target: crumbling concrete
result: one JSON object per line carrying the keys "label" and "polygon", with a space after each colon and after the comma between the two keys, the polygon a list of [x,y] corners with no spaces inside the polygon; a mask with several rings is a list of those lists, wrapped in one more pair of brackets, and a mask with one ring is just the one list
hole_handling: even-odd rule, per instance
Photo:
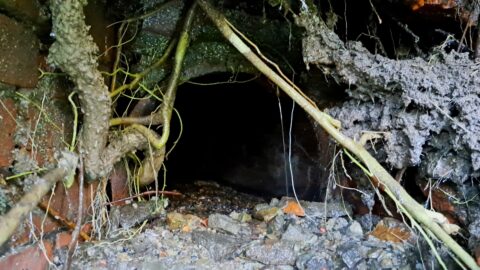
{"label": "crumbling concrete", "polygon": [[410,166],[419,166],[422,174],[427,177],[439,179],[448,179],[460,184],[472,177],[477,177],[480,172],[480,140],[478,136],[480,129],[480,78],[478,74],[480,66],[472,62],[467,55],[453,52],[448,54],[438,47],[427,59],[417,58],[399,61],[372,54],[358,42],[349,42],[345,44],[319,19],[309,15],[304,15],[297,18],[297,23],[306,28],[306,36],[303,41],[304,60],[307,65],[316,65],[333,76],[336,80],[349,86],[347,92],[350,97],[347,101],[329,110],[330,114],[342,122],[342,129],[345,134],[358,139],[366,132],[379,132],[384,135],[384,143],[376,147],[378,157],[398,169]]}

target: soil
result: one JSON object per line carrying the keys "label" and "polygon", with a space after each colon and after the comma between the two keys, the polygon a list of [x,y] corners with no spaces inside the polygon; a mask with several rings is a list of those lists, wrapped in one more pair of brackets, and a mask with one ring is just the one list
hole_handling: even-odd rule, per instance
{"label": "soil", "polygon": [[[81,244],[75,253],[72,265],[73,269],[412,269],[436,267],[435,261],[427,250],[424,243],[408,229],[405,224],[390,218],[382,219],[373,215],[353,216],[350,208],[341,202],[331,202],[327,203],[300,201],[306,215],[287,214],[286,205],[296,205],[295,199],[287,197],[274,198],[269,201],[263,198],[242,193],[213,182],[198,181],[193,184],[187,184],[177,189],[186,195],[169,198],[167,208],[158,207],[160,203],[154,200],[133,203],[112,209],[112,225],[108,238],[98,242]],[[404,233],[402,241],[396,241],[376,232],[381,225]],[[54,265],[60,268],[65,260],[66,249],[57,250],[54,259]]]}

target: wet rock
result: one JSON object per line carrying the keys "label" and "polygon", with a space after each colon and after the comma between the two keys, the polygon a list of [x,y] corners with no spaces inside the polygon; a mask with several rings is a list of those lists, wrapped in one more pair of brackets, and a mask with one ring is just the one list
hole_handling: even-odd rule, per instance
{"label": "wet rock", "polygon": [[234,211],[232,212],[231,212],[229,216],[233,219],[243,223],[250,222],[252,220],[252,216],[250,214],[242,212],[243,213],[238,213]]}
{"label": "wet rock", "polygon": [[[370,269],[372,268],[381,269],[411,269],[416,263],[419,250],[419,248],[423,249],[424,263],[427,263],[420,268],[430,268],[428,263],[436,261],[435,257],[430,257],[428,250],[429,248],[424,249],[420,246],[414,246],[402,244],[392,244],[383,242],[383,244],[378,240],[374,240],[377,242],[373,242],[369,240],[369,241],[363,243],[361,250],[364,249],[361,253],[365,257]],[[449,260],[444,259],[447,264]],[[438,267],[432,267],[436,269]]]}
{"label": "wet rock", "polygon": [[347,243],[347,244],[340,246],[337,251],[338,251],[340,255],[342,260],[348,268],[352,268],[362,260],[363,260],[363,256],[361,255],[357,245],[351,243]]}
{"label": "wet rock", "polygon": [[476,220],[475,220],[469,225],[468,229],[470,233],[469,244],[469,245],[472,250],[478,248],[480,248],[480,218]]}
{"label": "wet rock", "polygon": [[285,231],[286,223],[284,216],[277,216],[267,224],[267,233],[272,235],[279,236]]}
{"label": "wet rock", "polygon": [[216,264],[212,267],[207,270],[211,270],[216,268],[214,267],[218,267],[218,269],[247,270],[252,270],[263,269],[264,266],[261,263],[255,262],[250,261],[238,258],[234,259],[236,260],[225,262],[220,263],[222,264]]}
{"label": "wet rock", "polygon": [[301,201],[301,204],[303,207],[307,216],[317,218],[327,218],[340,217],[348,215],[352,213],[351,207],[342,203],[336,202],[329,202],[325,203],[321,202],[313,202]]}
{"label": "wet rock", "polygon": [[210,257],[211,258],[216,261],[220,261],[228,258],[232,256],[235,251],[239,248],[242,242],[241,240],[235,237],[227,235],[222,234],[218,234],[206,231],[193,231],[192,234],[192,241],[208,250]]}
{"label": "wet rock", "polygon": [[374,260],[379,258],[381,253],[382,253],[383,250],[382,249],[377,247],[378,248],[373,248],[370,250],[369,250],[367,254],[368,258],[372,259]]}
{"label": "wet rock", "polygon": [[361,225],[363,230],[367,232],[372,231],[375,226],[381,219],[379,216],[371,214],[366,214],[355,218],[360,224]]}
{"label": "wet rock", "polygon": [[267,265],[294,265],[296,257],[292,245],[282,242],[276,242],[272,244],[263,244],[258,242],[254,243],[246,249],[245,255],[249,258]]}
{"label": "wet rock", "polygon": [[350,236],[354,237],[359,238],[363,237],[363,230],[359,222],[355,221],[353,221],[348,228],[347,232],[348,232]]}
{"label": "wet rock", "polygon": [[326,224],[326,228],[327,232],[333,231],[337,231],[348,226],[348,222],[346,219],[342,218],[332,218],[328,220]]}
{"label": "wet rock", "polygon": [[223,231],[236,235],[242,235],[246,236],[251,234],[251,231],[249,227],[244,224],[242,224],[238,221],[235,220],[228,216],[220,214],[213,214],[209,216],[208,221],[208,225],[210,228],[223,230]]}
{"label": "wet rock", "polygon": [[261,221],[265,221],[267,222],[271,220],[276,216],[282,213],[280,209],[279,208],[274,206],[270,206],[269,204],[259,204],[255,206],[253,216],[257,219]]}
{"label": "wet rock", "polygon": [[153,201],[137,202],[121,206],[112,206],[111,211],[111,217],[112,223],[115,228],[129,229],[151,218],[160,212],[163,208],[156,209],[155,201],[151,200]]}
{"label": "wet rock", "polygon": [[159,246],[160,244],[159,242],[162,236],[160,232],[154,230],[148,229],[146,229],[143,234],[139,235],[136,240],[137,241],[132,241],[130,246],[122,246],[120,251],[127,252],[132,255],[137,254],[146,254],[149,252],[155,253],[151,250],[152,245],[153,246]]}
{"label": "wet rock", "polygon": [[303,254],[298,257],[295,265],[298,269],[303,270],[308,270],[329,269],[333,269],[334,265],[330,258],[332,257],[329,254],[325,253],[316,253],[314,254],[310,253],[306,253],[308,254]]}
{"label": "wet rock", "polygon": [[312,243],[316,241],[318,237],[315,235],[309,232],[304,231],[301,227],[293,224],[290,224],[287,228],[285,232],[283,234],[281,239],[284,241],[299,242],[303,244]]}
{"label": "wet rock", "polygon": [[294,268],[292,266],[288,265],[277,265],[273,266],[266,266],[260,269],[263,270],[294,270]]}
{"label": "wet rock", "polygon": [[193,229],[200,227],[202,223],[202,220],[198,217],[194,215],[188,214],[184,215],[176,212],[172,212],[167,214],[167,219],[166,219],[168,227],[171,230],[181,229],[181,230],[189,232]]}
{"label": "wet rock", "polygon": [[[282,205],[281,206],[281,201],[276,198],[272,198],[270,201],[269,205],[273,207],[281,207]],[[293,198],[289,198],[292,199],[293,201]],[[284,197],[287,198],[289,197]]]}
{"label": "wet rock", "polygon": [[390,252],[384,251],[382,251],[378,259],[379,259],[379,266],[382,268],[386,268],[390,269],[396,267],[398,267],[400,264],[398,260],[398,257],[394,256],[394,254]]}
{"label": "wet rock", "polygon": [[[363,231],[358,221],[350,221],[342,217],[328,219],[325,225],[322,221],[289,215],[278,214],[267,223],[256,220],[248,223],[242,223],[224,214],[209,212],[210,224],[218,231],[215,232],[209,228],[199,228],[187,234],[179,230],[169,230],[170,226],[158,223],[133,237],[120,241],[85,244],[93,245],[90,249],[80,246],[73,269],[187,269],[227,269],[242,270],[265,269],[381,269],[389,268],[398,269],[413,269],[418,262],[418,247],[405,243],[395,243],[380,240],[375,237],[361,237]],[[262,240],[253,240],[240,234],[223,233],[231,229],[232,223],[234,228],[249,227],[252,231],[252,235]],[[168,215],[185,221],[187,215],[177,213],[184,210],[183,204],[180,208]],[[421,247],[426,262],[435,260],[428,252],[428,248]],[[279,200],[272,203],[263,207],[282,209]],[[203,203],[218,204],[218,200],[208,200],[204,199]],[[319,235],[319,226],[325,226],[326,232]],[[258,202],[251,206],[251,210]],[[207,210],[211,206],[205,205]],[[227,191],[224,195],[229,196]]]}
{"label": "wet rock", "polygon": [[164,261],[154,261],[152,262],[144,262],[141,267],[140,269],[145,270],[168,270],[166,269],[173,270],[206,270],[211,269],[211,265],[207,264],[209,263],[208,261],[202,264],[203,263],[194,263],[193,265],[189,265],[181,262],[174,263],[176,264],[166,266]]}

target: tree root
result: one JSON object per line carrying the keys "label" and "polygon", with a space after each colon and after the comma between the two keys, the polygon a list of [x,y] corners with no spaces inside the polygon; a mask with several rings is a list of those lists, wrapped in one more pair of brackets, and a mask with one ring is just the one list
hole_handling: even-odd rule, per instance
{"label": "tree root", "polygon": [[[166,61],[170,55],[173,49],[176,42],[175,40],[171,40],[169,44],[161,58],[160,58],[151,66],[146,69],[140,73],[134,75],[134,79],[129,83],[121,86],[114,90],[110,93],[110,97],[112,98],[124,92],[125,90],[130,89],[130,90],[137,86],[142,78],[143,78],[149,73],[153,70],[160,67],[165,64]],[[111,79],[115,81],[115,77]]]}
{"label": "tree root", "polygon": [[158,149],[153,149],[150,155],[147,155],[145,159],[142,161],[142,165],[140,168],[138,175],[138,182],[140,186],[144,186],[149,184],[153,182],[157,179],[158,172],[162,166],[164,161],[166,152],[165,147]]}
{"label": "tree root", "polygon": [[63,152],[61,157],[58,163],[58,167],[52,170],[45,175],[39,178],[37,182],[28,193],[23,196],[8,213],[0,217],[0,246],[4,244],[14,232],[17,227],[23,219],[27,216],[29,212],[33,210],[41,199],[44,196],[49,192],[54,184],[59,181],[64,179],[74,173],[77,166],[78,158],[76,155],[70,152]]}
{"label": "tree root", "polygon": [[[317,108],[310,102],[297,90],[298,88],[285,80],[275,72],[243,42],[237,34],[231,29],[223,15],[217,11],[205,0],[199,0],[198,2],[201,7],[214,23],[229,42],[236,48],[262,73],[278,86],[309,114],[323,129],[341,145],[355,155],[365,164],[368,169],[384,188],[389,196],[393,196],[396,201],[400,202],[403,209],[410,216],[444,243],[465,264],[472,269],[480,269],[473,258],[443,229],[423,206],[414,200],[403,188],[379,163],[363,146],[344,135],[332,124],[331,117]],[[328,54],[325,60],[329,61]]]}
{"label": "tree root", "polygon": [[[109,93],[102,76],[97,68],[98,64],[95,55],[97,49],[92,39],[88,34],[88,29],[84,21],[83,7],[87,2],[83,0],[68,1],[54,0],[51,4],[53,23],[57,39],[50,49],[49,61],[57,65],[65,71],[76,84],[83,113],[83,124],[80,136],[80,151],[84,157],[85,165],[85,173],[88,180],[94,180],[106,176],[111,170],[116,162],[128,152],[147,149],[150,142],[158,152],[153,155],[160,158],[170,135],[170,124],[176,92],[182,68],[183,61],[189,41],[189,31],[193,17],[194,4],[187,15],[178,43],[172,40],[161,58],[149,68],[136,76],[131,83],[124,85]],[[148,118],[130,119],[115,118],[110,121],[112,103],[111,98],[126,90],[135,87],[144,76],[153,69],[163,65],[169,56],[176,43],[176,50],[174,68],[167,85],[160,110]],[[110,126],[133,123],[132,127],[108,138]],[[150,125],[155,124],[163,124],[163,130],[159,139],[157,133],[141,124]],[[159,163],[162,159],[156,158],[154,163]],[[141,183],[151,182],[152,174],[150,174],[149,180]],[[148,160],[142,163],[149,164]],[[110,144],[106,144],[110,138]]]}
{"label": "tree root", "polygon": [[[62,225],[73,231],[75,229],[76,223],[70,220],[63,216],[63,214],[59,212],[50,205],[48,201],[43,200],[38,203],[38,207],[43,210]],[[80,231],[79,236],[85,241],[89,241],[91,240],[89,235],[83,231]]]}
{"label": "tree root", "polygon": [[48,61],[58,66],[69,75],[78,89],[80,103],[83,113],[83,123],[80,138],[80,151],[85,159],[85,172],[88,179],[93,180],[105,174],[101,160],[107,141],[111,108],[111,102],[107,87],[104,82],[104,78],[98,70],[98,62],[96,56],[98,49],[92,38],[89,34],[87,25],[85,25],[83,8],[87,1],[81,0],[66,1],[62,0],[51,0],[50,5],[52,17],[53,32],[56,36],[56,40],[52,45],[49,51]]}

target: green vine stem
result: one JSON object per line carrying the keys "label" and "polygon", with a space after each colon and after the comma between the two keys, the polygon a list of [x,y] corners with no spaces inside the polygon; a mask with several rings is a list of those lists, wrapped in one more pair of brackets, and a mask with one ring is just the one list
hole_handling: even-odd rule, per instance
{"label": "green vine stem", "polygon": [[161,107],[159,111],[161,121],[163,125],[161,138],[157,138],[156,133],[150,129],[142,125],[135,124],[130,126],[145,135],[151,145],[155,148],[151,154],[146,156],[146,157],[142,162],[141,170],[139,172],[139,181],[141,185],[145,185],[151,183],[157,179],[157,174],[163,163],[165,156],[165,150],[166,144],[170,136],[170,124],[176,95],[176,91],[178,86],[185,56],[189,43],[189,33],[194,16],[196,7],[196,2],[194,2],[188,11],[186,16],[176,49],[173,71],[169,79]]}
{"label": "green vine stem", "polygon": [[[175,40],[172,40],[166,49],[164,53],[161,58],[160,58],[152,65],[140,73],[136,74],[133,74],[134,79],[129,83],[121,86],[111,92],[110,93],[110,97],[113,98],[122,93],[126,90],[128,89],[132,89],[138,85],[141,79],[142,79],[149,73],[153,70],[157,68],[162,66],[165,63],[173,49],[176,42]],[[115,119],[110,120],[114,122]],[[112,73],[116,75],[116,72]]]}

